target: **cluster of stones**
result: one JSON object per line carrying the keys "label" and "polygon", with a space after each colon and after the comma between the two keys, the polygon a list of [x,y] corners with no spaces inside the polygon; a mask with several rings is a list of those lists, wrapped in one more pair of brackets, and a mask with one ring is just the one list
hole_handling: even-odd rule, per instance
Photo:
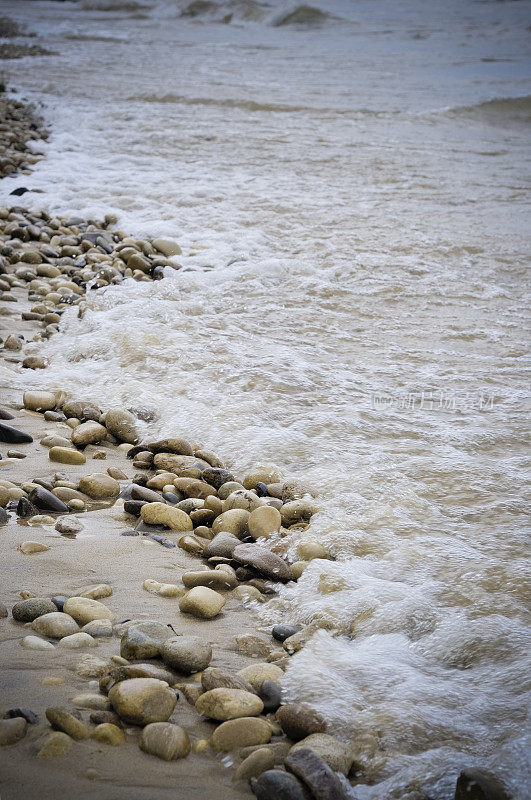
{"label": "cluster of stones", "polygon": [[[101,600],[112,596],[112,587],[103,584],[83,588],[73,596],[27,597],[11,607],[12,620],[33,630],[20,641],[25,648],[48,650],[54,647],[50,640],[70,649],[94,646],[98,637],[120,636],[120,653],[108,661],[92,656],[83,656],[75,670],[79,677],[99,680],[99,692],[87,691],[72,697],[72,708],[52,706],[45,709],[45,718],[53,730],[37,740],[37,758],[46,759],[65,755],[75,743],[90,739],[115,747],[125,743],[128,736],[135,737],[141,750],[150,755],[169,761],[187,757],[192,751],[236,754],[240,759],[232,780],[250,782],[256,797],[315,798],[319,800],[336,800],[345,797],[345,783],[337,774],[350,775],[356,758],[356,748],[326,733],[326,721],[307,704],[281,702],[283,669],[278,662],[256,662],[232,674],[210,665],[216,653],[202,637],[176,634],[171,626],[152,620],[134,621],[113,625],[113,611]],[[24,738],[28,724],[39,724],[39,717],[29,708],[8,709],[0,723],[0,745],[12,745]],[[179,701],[188,703],[213,726],[210,737],[192,741],[188,732],[179,724]],[[284,625],[273,628],[272,637],[281,642],[292,632]]]}
{"label": "cluster of stones", "polygon": [[[16,289],[25,289],[31,306],[20,314],[23,319],[41,323],[41,332],[34,339],[50,336],[57,331],[63,313],[73,306],[77,306],[79,315],[83,314],[86,306],[85,295],[87,289],[96,289],[112,284],[118,284],[127,278],[143,281],[163,279],[165,268],[180,269],[172,258],[182,252],[178,244],[166,239],[141,240],[127,236],[124,232],[108,230],[116,221],[115,215],[107,215],[104,221],[52,217],[45,212],[29,212],[20,207],[0,207],[0,299],[7,302],[18,302]],[[26,343],[23,335],[12,332],[0,344],[11,353],[11,360],[20,360],[19,352]],[[44,368],[47,362],[35,355],[29,354],[22,362],[25,368]],[[5,307],[3,314],[13,314]]]}
{"label": "cluster of stones", "polygon": [[34,109],[8,96],[4,91],[4,87],[0,85],[0,178],[17,173],[28,174],[33,166],[42,156],[32,153],[28,147],[28,141],[46,139],[50,133],[44,127],[43,120],[36,114]]}

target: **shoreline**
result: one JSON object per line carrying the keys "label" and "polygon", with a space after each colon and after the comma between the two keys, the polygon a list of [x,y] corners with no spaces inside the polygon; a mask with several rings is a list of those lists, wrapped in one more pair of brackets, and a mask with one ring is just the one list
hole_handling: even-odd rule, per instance
{"label": "shoreline", "polygon": [[[7,690],[3,701],[7,708],[26,707],[40,718],[37,725],[26,724],[22,738],[2,748],[5,788],[13,798],[25,796],[38,781],[44,799],[61,791],[87,796],[144,798],[155,789],[161,797],[174,797],[173,782],[177,776],[187,797],[214,796],[223,786],[223,797],[249,796],[248,779],[274,767],[273,780],[289,780],[293,792],[302,791],[303,783],[281,768],[291,748],[307,734],[323,735],[327,723],[307,707],[286,707],[296,719],[297,734],[288,738],[274,715],[280,704],[281,676],[290,656],[304,645],[304,629],[285,644],[267,635],[246,607],[276,594],[275,571],[282,571],[282,581],[296,579],[311,558],[327,556],[314,540],[308,540],[305,557],[291,568],[284,559],[284,537],[291,526],[305,530],[316,507],[295,482],[282,482],[270,466],[247,476],[226,495],[222,487],[234,479],[215,455],[180,439],[144,445],[131,465],[127,452],[139,438],[129,430],[138,423],[124,408],[115,412],[128,429],[128,444],[105,428],[106,417],[91,399],[72,397],[63,392],[27,392],[24,399],[14,386],[2,392],[3,423],[32,436],[33,442],[2,443],[0,490],[5,511],[2,530],[8,561],[3,603],[76,596],[85,590],[108,610],[113,624],[111,636],[95,636],[71,652],[58,638],[43,637],[52,646],[46,650],[21,648],[21,639],[33,635],[34,624],[14,621],[9,610],[1,625]],[[0,333],[3,362],[30,373],[49,366],[39,353],[39,342],[57,333],[62,312],[76,304],[83,315],[86,291],[130,278],[142,281],[162,278],[165,268],[177,268],[178,244],[166,240],[140,241],[110,229],[116,222],[112,215],[102,222],[52,218],[15,206],[0,209],[1,299]],[[68,742],[68,754],[48,760],[38,756],[51,733],[44,711],[57,705],[81,720],[92,736],[91,710],[73,703],[74,696],[99,691],[95,681],[119,666],[138,665],[138,659],[122,659],[124,621],[156,620],[178,634],[196,637],[214,648],[208,665],[218,671],[202,688],[200,669],[188,674],[174,670],[169,684],[180,694],[170,722],[185,729],[192,751],[175,764],[142,752],[137,745],[141,731],[114,714],[112,723],[125,730],[125,742],[118,749],[93,740]],[[211,686],[234,686],[243,678],[234,673],[251,668],[249,693],[257,699],[263,679],[270,681],[266,710],[236,719],[264,721],[258,733],[241,732],[227,750],[212,750],[214,726],[209,717],[199,716],[193,703]],[[326,734],[312,749],[334,791],[343,793],[345,787],[330,766],[350,772],[355,748]],[[207,600],[224,605],[209,621],[179,610],[179,599],[191,591],[180,580],[187,573],[192,584],[216,586]],[[74,500],[63,514],[29,505],[41,491],[37,478],[55,495]],[[143,513],[152,523],[179,504],[178,534],[166,525],[149,524],[127,512]],[[212,561],[199,560],[218,530],[233,536]],[[80,479],[97,473],[102,493],[112,484],[111,498],[80,492]],[[128,499],[132,493],[157,492],[155,517],[141,511],[142,500]],[[176,498],[145,485],[162,473],[169,482],[176,480]],[[167,667],[158,659],[140,658],[145,667],[135,673],[160,676]],[[54,458],[84,461],[83,465],[50,460],[50,439],[55,440]],[[20,552],[28,541],[44,546],[40,552]],[[248,557],[233,558],[236,546],[251,547]],[[109,704],[102,693],[100,700],[92,699],[93,713]],[[251,756],[241,769],[243,779],[233,782],[234,769]],[[252,511],[269,509],[256,519],[248,526]],[[45,415],[36,411],[41,401],[48,410]],[[229,575],[220,585],[218,575]]]}

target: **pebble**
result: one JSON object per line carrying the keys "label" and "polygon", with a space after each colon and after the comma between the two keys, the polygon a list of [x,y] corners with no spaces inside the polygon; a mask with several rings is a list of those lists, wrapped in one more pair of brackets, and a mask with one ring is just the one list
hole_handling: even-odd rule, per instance
{"label": "pebble", "polygon": [[244,479],[243,484],[246,489],[255,489],[258,483],[266,483],[264,484],[276,483],[280,481],[280,474],[278,468],[274,465],[267,465],[265,466],[258,466],[247,475]]}
{"label": "pebble", "polygon": [[[49,515],[34,515],[27,520],[28,524],[35,525],[54,525],[55,519]],[[25,498],[21,498],[21,502],[22,500]]]}
{"label": "pebble", "polygon": [[25,736],[27,724],[26,720],[22,716],[13,718],[0,720],[0,746],[4,746],[13,744],[21,740]]}
{"label": "pebble", "polygon": [[238,767],[233,774],[232,779],[233,782],[242,781],[248,782],[251,778],[256,778],[267,770],[273,769],[275,761],[275,757],[273,751],[268,748],[260,748],[245,759]]}
{"label": "pebble", "polygon": [[269,656],[270,650],[270,642],[261,636],[253,634],[242,634],[235,637],[237,647],[242,654],[253,657],[259,657],[263,658]]}
{"label": "pebble", "polygon": [[109,671],[109,663],[101,658],[87,654],[78,661],[75,668],[75,673],[80,677],[88,679],[96,679],[101,677]]}
{"label": "pebble", "polygon": [[266,663],[252,664],[238,671],[238,675],[249,683],[255,691],[259,690],[264,681],[280,681],[284,676],[284,671],[274,664]]}
{"label": "pebble", "polygon": [[314,559],[329,559],[330,555],[322,543],[313,537],[306,537],[301,539],[297,545],[297,554],[300,560],[308,561],[308,562]]}
{"label": "pebble", "polygon": [[301,500],[294,500],[284,504],[281,509],[280,512],[283,524],[288,526],[303,521],[307,522],[318,511],[318,507],[309,501]]}
{"label": "pebble", "polygon": [[46,717],[53,728],[67,734],[72,738],[79,741],[88,739],[90,735],[88,729],[81,721],[65,710],[59,707],[48,707],[46,710]]}
{"label": "pebble", "polygon": [[4,719],[22,718],[29,724],[35,725],[39,723],[39,718],[35,713],[28,709],[17,707],[8,710],[4,715]]}
{"label": "pebble", "polygon": [[271,738],[271,729],[268,723],[265,719],[258,717],[242,717],[237,719],[231,719],[224,722],[216,728],[211,737],[211,743],[212,749],[218,752],[229,752],[245,746],[265,744],[269,742]]}
{"label": "pebble", "polygon": [[105,414],[105,427],[120,441],[126,443],[133,444],[137,441],[138,437],[135,417],[129,412],[123,409],[117,408],[112,408]]}
{"label": "pebble", "polygon": [[207,545],[204,550],[204,557],[207,558],[218,557],[231,558],[236,547],[241,544],[240,540],[232,534],[224,532],[221,532],[216,535]]}
{"label": "pebble", "polygon": [[290,565],[290,573],[293,580],[298,580],[309,565],[309,562],[301,560],[299,560]]}
{"label": "pebble", "polygon": [[189,531],[193,530],[193,524],[189,516],[185,512],[180,509],[162,502],[150,502],[141,507],[140,515],[145,523],[153,525],[164,525],[175,531]]}
{"label": "pebble", "polygon": [[98,710],[110,710],[110,703],[107,698],[100,694],[87,693],[83,693],[75,696],[72,700],[73,706]]}
{"label": "pebble", "polygon": [[92,621],[104,619],[111,620],[115,617],[108,607],[98,601],[85,597],[72,597],[67,600],[63,607],[64,614],[68,614],[80,624],[84,625]]}
{"label": "pebble", "polygon": [[214,521],[212,525],[212,530],[215,535],[221,532],[228,532],[241,539],[249,534],[248,523],[250,516],[250,512],[243,509],[234,509],[222,512]]}
{"label": "pebble", "polygon": [[270,579],[278,581],[287,582],[291,579],[291,574],[288,566],[285,561],[278,556],[267,549],[256,544],[239,544],[234,550],[232,555],[235,560],[244,565],[249,566],[256,570],[260,574]]}
{"label": "pebble", "polygon": [[208,667],[202,671],[201,678],[201,684],[202,688],[205,692],[217,688],[230,688],[242,690],[253,693],[253,688],[249,682],[239,675],[230,675],[215,667]]}
{"label": "pebble", "polygon": [[166,257],[170,257],[182,254],[182,251],[179,245],[174,241],[162,238],[154,238],[151,243],[154,247]]}
{"label": "pebble", "polygon": [[85,508],[85,504],[83,500],[77,498],[73,498],[67,501],[67,505],[70,510],[75,511],[83,511]]}
{"label": "pebble", "polygon": [[69,614],[57,611],[41,615],[31,623],[32,629],[44,636],[56,639],[60,639],[66,636],[79,632],[79,627],[77,623]]}
{"label": "pebble", "polygon": [[77,592],[76,591],[75,597],[88,598],[88,599],[97,600],[111,596],[114,593],[112,587],[108,584],[98,584],[84,587]]}
{"label": "pebble", "polygon": [[197,586],[205,586],[212,589],[219,590],[233,589],[238,585],[238,581],[234,573],[230,573],[225,571],[214,569],[216,570],[208,570],[192,571],[183,573],[181,578],[184,586],[187,588],[193,588]]}
{"label": "pebble", "polygon": [[309,800],[309,796],[307,791],[300,781],[292,775],[281,770],[274,769],[265,771],[257,778],[251,778],[251,788],[257,799],[258,800],[300,800]]}
{"label": "pebble", "polygon": [[17,549],[22,553],[26,555],[33,554],[50,550],[50,547],[41,543],[33,541],[25,541],[19,545]]}
{"label": "pebble", "polygon": [[53,644],[45,640],[33,635],[28,635],[20,641],[21,646],[27,649],[40,650],[50,650],[55,649]]}
{"label": "pebble", "polygon": [[336,773],[327,765],[325,761],[312,750],[302,748],[299,750],[290,752],[285,761],[285,767],[305,784],[311,793],[315,800],[346,800],[346,794]]}
{"label": "pebble", "polygon": [[348,743],[343,742],[328,734],[324,733],[314,733],[297,742],[292,748],[291,753],[302,748],[308,748],[312,750],[324,760],[332,770],[348,775],[352,767],[354,760],[354,755],[352,746]]}
{"label": "pebble", "polygon": [[61,639],[58,644],[62,647],[69,649],[80,649],[88,647],[96,647],[97,643],[94,638],[85,632],[81,632],[72,634]]}
{"label": "pebble", "polygon": [[196,636],[185,635],[171,637],[164,642],[160,649],[160,654],[165,664],[171,668],[183,673],[188,674],[199,672],[207,668],[212,658],[212,649],[209,643]]}
{"label": "pebble", "polygon": [[225,598],[217,592],[205,586],[198,586],[187,592],[179,601],[179,607],[181,612],[190,614],[196,617],[204,619],[211,619],[215,617],[220,613],[226,602]]}
{"label": "pebble", "polygon": [[273,713],[278,709],[281,704],[281,687],[273,680],[265,679],[258,690],[258,695],[264,704],[264,714]]}
{"label": "pebble", "polygon": [[71,438],[72,443],[80,447],[84,447],[89,444],[95,444],[101,442],[107,435],[107,428],[97,422],[90,420],[79,425],[72,431]]}
{"label": "pebble", "polygon": [[280,624],[282,625],[277,625],[272,628],[272,635],[274,639],[281,642],[299,632],[302,628],[302,626],[294,625],[284,625]]}
{"label": "pebble", "polygon": [[152,579],[146,579],[142,585],[143,589],[151,593],[164,597],[181,597],[184,595],[185,591],[182,586],[171,584],[161,583]]}
{"label": "pebble", "polygon": [[196,710],[201,714],[210,718],[222,721],[243,717],[259,715],[263,710],[263,703],[256,695],[239,689],[217,688],[201,694],[196,703]]}
{"label": "pebble", "polygon": [[20,451],[14,450],[8,450],[7,453],[7,458],[25,459],[27,456],[27,454]]}
{"label": "pebble", "polygon": [[26,409],[39,412],[49,411],[54,409],[57,402],[55,393],[44,391],[28,391],[23,394],[23,404]]}
{"label": "pebble", "polygon": [[275,716],[285,734],[294,741],[298,741],[312,734],[325,732],[326,726],[326,721],[315,711],[310,707],[304,704],[290,703],[281,706],[277,711]]}
{"label": "pebble", "polygon": [[225,512],[226,511],[239,508],[251,512],[264,504],[262,499],[258,497],[255,493],[244,489],[237,489],[228,496],[224,502],[223,507]]}
{"label": "pebble", "polygon": [[186,757],[190,753],[191,747],[190,741],[187,733],[182,727],[166,722],[155,722],[147,725],[142,732],[139,743],[140,749],[149,754],[167,761],[175,760]]}
{"label": "pebble", "polygon": [[37,754],[37,758],[54,758],[66,755],[71,749],[73,740],[67,734],[57,731],[56,732],[49,734],[46,738],[43,745]]}
{"label": "pebble", "polygon": [[93,499],[106,499],[116,497],[120,491],[120,484],[116,480],[106,473],[95,473],[83,477],[79,482],[79,490]]}
{"label": "pebble", "polygon": [[154,722],[166,721],[173,712],[177,699],[176,694],[164,682],[150,678],[133,678],[121,682],[112,687],[109,692],[109,699],[114,709],[122,719],[129,723],[143,725]]}
{"label": "pebble", "polygon": [[0,603],[0,618],[6,618],[8,615],[8,610],[4,603]]}
{"label": "pebble", "polygon": [[105,722],[96,726],[92,732],[91,736],[94,740],[113,746],[118,746],[126,743],[125,735],[122,729],[113,723]]}
{"label": "pebble", "polygon": [[250,515],[248,521],[248,527],[249,533],[255,540],[263,537],[268,538],[271,534],[279,531],[281,526],[281,516],[278,510],[269,506],[264,506],[254,510]]}
{"label": "pebble", "polygon": [[175,635],[171,629],[167,626],[155,621],[145,621],[130,625],[121,637],[120,652],[121,656],[128,659],[135,659],[154,658],[160,655],[160,646],[169,638]]}
{"label": "pebble", "polygon": [[70,516],[59,519],[55,525],[55,530],[62,534],[67,535],[74,535],[80,532],[84,527],[83,523],[80,520],[73,516]]}
{"label": "pebble", "polygon": [[12,613],[13,619],[19,622],[31,622],[40,616],[47,613],[52,613],[58,610],[50,598],[32,598],[16,603],[12,608]]}
{"label": "pebble", "polygon": [[226,500],[229,495],[235,491],[244,489],[243,485],[236,481],[228,481],[221,486],[218,490],[218,498],[222,500]]}

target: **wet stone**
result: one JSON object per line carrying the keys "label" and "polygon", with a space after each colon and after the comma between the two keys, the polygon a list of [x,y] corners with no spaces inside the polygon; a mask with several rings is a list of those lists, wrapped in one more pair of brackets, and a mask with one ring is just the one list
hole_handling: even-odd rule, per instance
{"label": "wet stone", "polygon": [[281,770],[274,769],[265,771],[257,778],[251,778],[251,788],[257,799],[258,800],[289,800],[310,800],[310,794],[304,785],[294,776]]}
{"label": "wet stone", "polygon": [[160,648],[160,654],[165,664],[171,668],[183,673],[188,674],[201,671],[207,668],[212,658],[212,649],[209,643],[198,637],[194,636],[184,635],[167,639]]}
{"label": "wet stone", "polygon": [[115,711],[127,722],[134,724],[144,725],[154,722],[166,721],[172,713],[177,700],[176,694],[164,682],[150,678],[135,678],[119,682],[109,690],[109,699]]}
{"label": "wet stone", "polygon": [[145,621],[130,626],[123,634],[121,638],[120,651],[121,656],[128,659],[135,659],[154,658],[159,656],[161,646],[166,640],[175,635],[169,627],[160,623],[153,621]]}
{"label": "wet stone", "polygon": [[337,775],[326,763],[323,759],[310,749],[301,749],[290,753],[285,760],[285,766],[288,771],[294,774],[307,786],[315,800],[346,800],[346,794]]}
{"label": "wet stone", "polygon": [[274,680],[265,680],[263,682],[258,690],[258,694],[264,705],[264,713],[273,713],[278,709],[281,704],[281,688]]}
{"label": "wet stone", "polygon": [[37,508],[42,511],[48,511],[54,513],[68,513],[68,508],[65,503],[60,500],[56,495],[41,486],[38,486],[31,491],[28,497],[29,501]]}
{"label": "wet stone", "polygon": [[81,721],[65,710],[59,707],[50,707],[46,709],[46,717],[54,729],[59,730],[65,733],[75,740],[83,740],[89,738],[89,732],[87,728]]}
{"label": "wet stone", "polygon": [[229,752],[247,746],[262,744],[266,744],[270,741],[272,733],[271,728],[267,721],[259,717],[243,717],[236,719],[232,719],[224,722],[216,728],[211,737],[211,745],[213,749],[218,752]]}
{"label": "wet stone", "polygon": [[272,631],[272,635],[275,640],[282,642],[302,630],[302,626],[296,625],[284,625],[280,624],[273,627]]}
{"label": "wet stone", "polygon": [[20,444],[33,442],[33,438],[29,435],[17,429],[2,422],[0,422],[0,442],[3,442],[11,444]]}
{"label": "wet stone", "polygon": [[21,740],[25,736],[27,724],[25,719],[21,717],[16,717],[14,718],[0,720],[0,746],[12,745]]}
{"label": "wet stone", "polygon": [[166,722],[156,722],[148,724],[143,730],[139,742],[140,749],[149,754],[167,761],[175,760],[186,757],[189,753],[191,749],[190,741],[188,735],[184,729],[179,726]]}
{"label": "wet stone", "polygon": [[326,726],[326,722],[317,712],[305,704],[289,703],[280,707],[276,713],[276,718],[285,734],[295,742],[312,734],[325,732]]}
{"label": "wet stone", "polygon": [[19,622],[32,622],[38,617],[48,613],[55,612],[57,609],[51,599],[45,598],[33,598],[21,601],[15,604],[12,609],[12,618]]}
{"label": "wet stone", "polygon": [[6,719],[16,718],[20,717],[26,720],[27,723],[34,725],[39,723],[39,718],[35,713],[28,709],[18,707],[16,708],[12,708],[5,712],[4,717]]}

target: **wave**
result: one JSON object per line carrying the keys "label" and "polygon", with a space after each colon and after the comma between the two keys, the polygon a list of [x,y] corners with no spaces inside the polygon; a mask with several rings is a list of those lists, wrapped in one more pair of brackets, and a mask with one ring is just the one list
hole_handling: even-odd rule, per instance
{"label": "wave", "polygon": [[232,0],[229,2],[214,2],[211,0],[192,0],[192,2],[188,2],[181,8],[180,17],[194,19],[206,17],[209,21],[228,24],[232,22],[243,21],[262,21],[266,16],[270,9],[268,3],[262,3],[257,0]]}
{"label": "wave", "polygon": [[329,21],[338,20],[338,18],[328,12],[307,4],[301,4],[278,13],[274,17],[269,20],[269,24],[275,27],[289,26],[312,27],[319,27]]}
{"label": "wave", "polygon": [[134,101],[140,100],[144,102],[157,103],[172,103],[195,106],[214,106],[239,109],[256,112],[282,112],[286,113],[307,112],[314,112],[333,111],[330,109],[317,109],[307,106],[286,105],[271,103],[262,103],[250,100],[226,98],[226,99],[202,97],[190,97],[171,94],[167,94],[162,96],[146,94],[139,97],[131,97],[127,100]]}
{"label": "wave", "polygon": [[524,96],[497,98],[475,104],[464,106],[458,106],[446,109],[441,113],[455,117],[468,117],[482,120],[493,123],[503,123],[507,121],[527,123],[531,123],[531,95]]}

